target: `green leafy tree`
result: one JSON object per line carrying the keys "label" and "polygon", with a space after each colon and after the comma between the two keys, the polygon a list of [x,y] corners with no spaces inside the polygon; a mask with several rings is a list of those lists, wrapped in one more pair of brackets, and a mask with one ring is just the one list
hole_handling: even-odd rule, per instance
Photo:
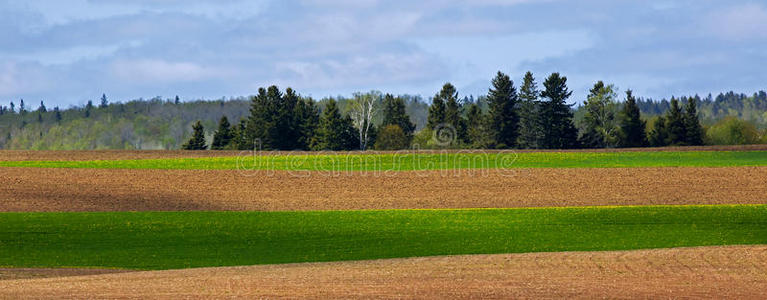
{"label": "green leafy tree", "polygon": [[735,117],[728,117],[718,122],[708,129],[707,134],[707,139],[710,144],[717,145],[737,145],[760,144],[760,135],[761,135],[753,122],[742,120]]}
{"label": "green leafy tree", "polygon": [[573,123],[573,113],[566,101],[572,94],[566,84],[567,78],[557,73],[552,73],[543,83],[545,90],[540,95],[547,100],[542,102],[543,138],[541,143],[541,147],[549,149],[563,149],[574,148],[578,146],[578,142],[577,137],[578,133]]}
{"label": "green leafy tree", "polygon": [[193,135],[188,142],[183,145],[181,149],[188,150],[204,150],[207,148],[204,133],[204,128],[200,121],[197,121],[193,126]]}
{"label": "green leafy tree", "polygon": [[672,98],[670,103],[670,107],[665,118],[666,120],[666,127],[668,134],[666,145],[685,145],[687,137],[686,132],[684,117],[682,110],[677,99]]}
{"label": "green leafy tree", "polygon": [[520,102],[519,115],[520,119],[519,124],[519,134],[517,144],[518,148],[529,149],[539,148],[539,142],[542,138],[542,128],[541,119],[539,115],[540,111],[539,92],[532,73],[528,71],[525,75],[523,80],[523,84],[520,90],[519,96]]}
{"label": "green leafy tree", "polygon": [[509,76],[499,71],[496,76],[492,81],[493,87],[489,90],[487,98],[489,106],[489,112],[490,128],[493,132],[492,136],[495,146],[501,148],[507,148],[516,146],[518,135],[519,117],[517,104],[519,100],[513,82]]}
{"label": "green leafy tree", "polygon": [[407,149],[410,144],[410,139],[404,131],[396,124],[388,124],[381,129],[377,136],[375,143],[375,149],[380,150],[394,150]]}
{"label": "green leafy tree", "polygon": [[687,103],[685,107],[685,114],[683,120],[686,134],[685,141],[686,144],[695,146],[698,145],[703,145],[703,141],[704,133],[698,117],[697,107],[696,102],[698,102],[698,97],[691,97],[687,99]]}
{"label": "green leafy tree", "polygon": [[609,148],[617,146],[619,129],[616,119],[617,106],[614,100],[617,96],[613,85],[605,85],[603,81],[598,81],[590,91],[590,94],[584,104],[585,113],[582,126],[583,129],[581,137],[582,145],[594,148]]}
{"label": "green leafy tree", "polygon": [[212,143],[211,144],[211,150],[223,150],[228,148],[234,136],[234,132],[233,131],[227,117],[223,116],[219,121],[218,128],[214,134]]}
{"label": "green leafy tree", "polygon": [[637,104],[636,99],[633,95],[632,90],[626,90],[626,100],[619,116],[620,124],[620,147],[643,147],[647,145],[646,130],[646,122],[641,119],[640,110]]}

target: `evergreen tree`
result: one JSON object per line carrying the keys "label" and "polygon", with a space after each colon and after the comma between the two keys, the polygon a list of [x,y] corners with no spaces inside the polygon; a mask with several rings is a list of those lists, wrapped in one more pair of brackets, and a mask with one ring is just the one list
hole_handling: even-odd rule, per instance
{"label": "evergreen tree", "polygon": [[499,71],[496,76],[492,81],[493,88],[489,90],[487,99],[489,104],[489,117],[491,124],[490,129],[493,130],[493,137],[496,147],[507,148],[516,146],[518,135],[519,116],[517,104],[518,100],[517,93],[512,81],[509,76]]}
{"label": "evergreen tree", "polygon": [[542,138],[542,128],[541,119],[539,115],[540,109],[540,104],[538,99],[539,95],[533,74],[528,71],[525,75],[519,95],[520,103],[519,115],[520,119],[519,124],[519,135],[517,143],[519,148],[528,149],[539,148],[539,142]]}
{"label": "evergreen tree", "polygon": [[662,147],[668,145],[668,130],[666,127],[666,120],[663,116],[659,116],[656,120],[651,131],[649,135],[649,142],[651,146],[656,147]]}
{"label": "evergreen tree", "polygon": [[13,101],[11,101],[10,104],[10,111],[12,114],[15,113],[15,105]]}
{"label": "evergreen tree", "polygon": [[25,104],[23,99],[20,99],[19,113],[22,115],[24,115],[26,112]]}
{"label": "evergreen tree", "polygon": [[211,150],[222,150],[228,148],[233,138],[233,131],[227,117],[223,116],[219,122],[217,131],[214,133],[213,140],[211,146]]}
{"label": "evergreen tree", "polygon": [[[445,123],[445,102],[441,96],[440,98],[440,94],[437,94],[433,97],[432,104],[429,108],[427,122],[427,128],[432,130],[440,125]],[[447,86],[448,84],[444,85]]]}
{"label": "evergreen tree", "polygon": [[381,124],[382,128],[389,125],[397,125],[403,132],[409,141],[410,141],[415,130],[415,124],[411,122],[410,117],[407,115],[405,103],[403,99],[399,97],[395,97],[390,94],[386,94],[383,103],[383,120]]}
{"label": "evergreen tree", "polygon": [[691,97],[687,99],[687,103],[685,109],[684,124],[686,135],[685,141],[687,145],[691,145],[695,146],[699,145],[703,145],[703,130],[699,121],[697,113],[697,107],[696,103],[698,99],[697,95],[695,98]]}
{"label": "evergreen tree", "polygon": [[678,100],[672,97],[670,104],[671,105],[667,113],[666,118],[666,126],[668,134],[666,145],[685,145],[687,137],[686,134],[685,122],[683,113],[678,101]]}
{"label": "evergreen tree", "polygon": [[476,103],[472,103],[468,108],[467,117],[467,142],[470,147],[479,149],[490,148],[495,142],[494,135],[495,131],[490,129],[491,126],[489,117],[482,113],[480,106]]}
{"label": "evergreen tree", "polygon": [[38,111],[43,113],[47,112],[47,110],[46,106],[45,106],[43,101],[41,101],[39,106]]}
{"label": "evergreen tree", "polygon": [[626,90],[626,100],[620,115],[620,147],[643,147],[647,145],[646,130],[646,122],[641,119],[640,110],[638,106],[631,90]]}
{"label": "evergreen tree", "polygon": [[331,150],[335,151],[346,150],[353,150],[358,148],[359,144],[357,129],[353,126],[353,121],[349,116],[343,117],[341,115],[335,101],[331,99],[326,105],[317,132],[317,140],[314,146],[314,150]]}
{"label": "evergreen tree", "polygon": [[55,107],[54,108],[54,113],[55,119],[57,123],[60,123],[62,119],[62,114],[61,116],[60,110],[58,106],[57,106]]}
{"label": "evergreen tree", "polygon": [[182,149],[187,150],[204,150],[207,148],[204,134],[204,130],[203,126],[199,120],[193,126],[193,135],[188,142],[182,145]]}
{"label": "evergreen tree", "polygon": [[542,102],[543,138],[540,145],[544,148],[551,149],[564,149],[578,147],[577,137],[578,133],[573,123],[573,113],[566,101],[573,93],[569,90],[566,85],[567,78],[557,73],[553,73],[545,80],[544,85],[545,89],[540,96],[548,100]]}
{"label": "evergreen tree", "polygon": [[174,100],[174,104],[178,105],[179,103],[180,105],[180,99],[178,95],[176,95]]}
{"label": "evergreen tree", "polygon": [[93,108],[93,104],[91,100],[89,100],[86,105],[85,112],[85,117],[88,118],[90,117],[92,108]]}
{"label": "evergreen tree", "polygon": [[589,147],[598,148],[615,147],[618,142],[618,138],[619,128],[616,122],[615,118],[617,107],[614,100],[617,96],[612,85],[605,85],[603,81],[598,81],[591,90],[587,99],[584,103],[585,114],[582,122],[583,133],[580,138],[582,145]]}
{"label": "evergreen tree", "polygon": [[462,117],[462,105],[458,101],[458,93],[455,87],[451,83],[446,83],[443,87],[439,94],[445,103],[445,116],[444,123],[445,123],[455,128],[458,140],[465,140],[465,123]]}
{"label": "evergreen tree", "polygon": [[319,113],[314,101],[310,98],[300,100],[296,108],[296,117],[298,120],[298,128],[299,134],[298,145],[297,149],[309,150],[315,142],[315,137],[320,118]]}
{"label": "evergreen tree", "polygon": [[105,94],[102,94],[102,96],[100,100],[100,103],[99,108],[107,108],[108,106],[108,102],[107,98]]}
{"label": "evergreen tree", "polygon": [[277,113],[276,108],[277,98],[281,97],[278,90],[275,86],[271,86],[268,91],[264,88],[259,88],[258,94],[251,99],[251,107],[245,134],[246,143],[252,145],[259,145],[265,149],[272,149],[272,138],[275,134],[275,123],[273,119]]}
{"label": "evergreen tree", "polygon": [[271,148],[286,150],[294,150],[299,148],[299,128],[298,119],[296,118],[295,109],[299,100],[298,96],[292,88],[287,88],[284,95],[280,95],[279,90],[277,90],[274,100],[277,104],[277,114],[274,118],[274,131],[270,141],[272,141]]}

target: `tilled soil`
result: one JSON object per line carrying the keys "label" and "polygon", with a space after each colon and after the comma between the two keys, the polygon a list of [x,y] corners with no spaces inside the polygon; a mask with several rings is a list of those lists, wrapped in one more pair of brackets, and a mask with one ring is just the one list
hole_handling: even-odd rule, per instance
{"label": "tilled soil", "polygon": [[367,261],[293,264],[158,271],[57,278],[0,281],[0,297],[5,298],[146,298],[219,298],[228,297],[271,298],[283,297],[290,298],[527,298],[712,298],[763,299],[767,290],[767,246],[733,246],[606,252],[573,252],[431,257]]}
{"label": "tilled soil", "polygon": [[[173,150],[54,150],[45,151],[25,150],[0,150],[0,161],[67,161],[102,160],[149,159],[182,158],[216,157],[227,156],[252,155],[252,152],[244,151],[195,151]],[[631,152],[678,151],[767,151],[767,145],[738,145],[736,146],[698,146],[676,147],[644,148],[598,149],[554,150],[512,150],[519,153],[530,152]],[[307,154],[367,154],[396,153],[389,151],[339,152],[327,151],[264,151],[259,153],[270,155]],[[421,150],[417,151],[408,151],[408,153],[430,153],[457,152],[463,150]],[[497,152],[500,150],[477,150],[489,153]]]}
{"label": "tilled soil", "polygon": [[116,273],[132,272],[129,270],[107,269],[67,268],[0,268],[0,280],[23,279],[45,278],[75,276],[92,275]]}
{"label": "tilled soil", "polygon": [[734,168],[620,168],[598,169],[518,169],[510,173],[488,170],[419,171],[386,173],[364,172],[341,173],[269,171],[248,173],[226,170],[122,170],[85,169],[0,168],[0,211],[86,211],[211,210],[334,210],[359,209],[474,208],[628,205],[745,204],[767,204],[767,167],[738,167]]}

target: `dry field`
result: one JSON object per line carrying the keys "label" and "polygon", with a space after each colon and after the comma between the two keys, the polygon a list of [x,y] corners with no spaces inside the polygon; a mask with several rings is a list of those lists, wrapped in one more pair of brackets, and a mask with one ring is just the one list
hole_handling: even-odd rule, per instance
{"label": "dry field", "polygon": [[126,170],[78,169],[0,168],[0,211],[116,211],[183,210],[332,210],[357,209],[474,208],[535,207],[564,206],[623,205],[742,204],[767,204],[767,167],[739,167],[735,168],[626,168],[604,169],[520,169],[510,177],[490,170],[484,175],[463,170],[456,176],[455,171],[416,171],[395,173],[391,176],[367,172],[330,176],[326,173],[300,173],[309,177],[299,177],[286,171],[260,172],[250,177],[232,170]]}
{"label": "dry field", "polygon": [[[149,159],[190,158],[231,156],[237,156],[243,153],[242,151],[194,151],[172,150],[67,150],[45,151],[23,150],[0,150],[0,161],[69,161],[102,160]],[[740,146],[703,146],[681,147],[643,148],[608,149],[562,150],[513,150],[520,153],[529,152],[634,152],[639,151],[643,152],[652,151],[767,151],[767,145],[742,145]],[[281,151],[283,152],[265,152],[271,155],[276,154],[338,154],[361,153],[368,154],[393,153],[377,151],[353,152],[326,152]],[[443,152],[456,152],[456,150],[419,150],[418,153]],[[496,152],[493,150],[482,150],[489,152]]]}
{"label": "dry field", "polygon": [[156,271],[54,278],[0,281],[0,298],[140,298],[145,297],[174,299],[183,298],[239,297],[260,298],[290,297],[315,298],[546,298],[665,298],[669,297],[698,298],[721,297],[744,299],[764,298],[767,287],[767,246],[735,246],[604,252],[577,252],[431,257],[352,262],[314,263]]}

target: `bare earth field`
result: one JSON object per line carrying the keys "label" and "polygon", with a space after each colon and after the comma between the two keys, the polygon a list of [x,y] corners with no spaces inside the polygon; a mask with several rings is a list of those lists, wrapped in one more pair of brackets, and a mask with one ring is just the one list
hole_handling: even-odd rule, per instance
{"label": "bare earth field", "polygon": [[164,298],[256,297],[261,298],[291,297],[314,298],[557,298],[662,298],[672,297],[693,298],[725,298],[752,299],[763,298],[767,285],[767,246],[733,246],[605,252],[575,252],[431,257],[366,261],[272,265],[142,272],[54,278],[0,281],[0,298],[139,298],[143,297]]}
{"label": "bare earth field", "polygon": [[[184,158],[217,157],[242,155],[244,151],[194,151],[172,150],[55,150],[45,151],[23,150],[0,150],[0,161],[69,161],[102,160],[149,159]],[[644,152],[651,151],[767,151],[767,145],[741,145],[739,146],[701,146],[679,147],[643,148],[601,149],[567,150],[513,150],[520,153],[529,152],[633,152],[640,151]],[[290,151],[264,152],[271,155],[278,154],[348,154],[352,153],[361,154],[369,154],[392,153],[379,151],[351,152],[330,152],[326,151],[318,152]],[[418,153],[443,152],[456,152],[456,150],[419,150]],[[497,150],[483,150],[491,153]]]}
{"label": "bare earth field", "polygon": [[361,172],[332,176],[328,173],[304,172],[299,177],[287,171],[257,172],[246,176],[238,171],[223,170],[127,170],[79,169],[0,168],[0,211],[103,211],[196,210],[320,210],[371,209],[463,208],[546,207],[555,206],[638,205],[735,204],[767,204],[767,167],[738,167],[734,168],[626,168],[604,169],[518,169],[510,176],[489,170],[481,171],[415,171],[388,174]]}

